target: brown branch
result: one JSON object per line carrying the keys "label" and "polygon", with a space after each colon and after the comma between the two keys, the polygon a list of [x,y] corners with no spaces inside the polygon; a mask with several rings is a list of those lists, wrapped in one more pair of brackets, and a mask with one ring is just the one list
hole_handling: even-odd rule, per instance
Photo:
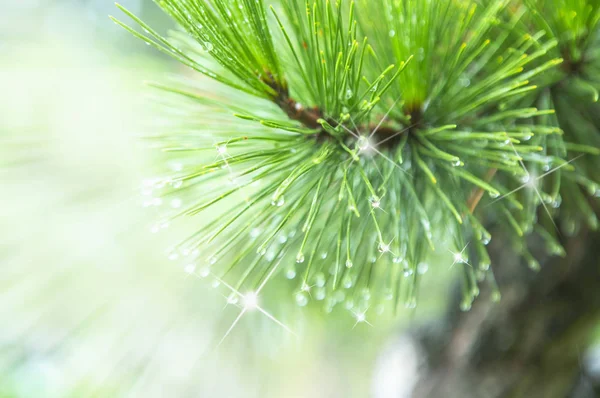
{"label": "brown branch", "polygon": [[[484,188],[474,188],[467,202],[467,205],[470,213],[472,214],[478,205],[482,198],[484,193]],[[498,171],[496,168],[490,168],[486,174],[485,179],[486,182],[490,182]],[[463,216],[464,219],[464,213]]]}
{"label": "brown branch", "polygon": [[[326,134],[318,120],[325,119],[330,124],[335,127],[338,123],[331,119],[325,117],[321,109],[317,107],[307,108],[292,98],[290,97],[288,88],[283,88],[271,78],[269,73],[269,80],[264,80],[268,85],[278,92],[277,96],[273,100],[285,113],[291,119],[299,122],[308,128],[321,130],[317,136],[322,136]],[[375,136],[377,141],[382,141],[391,136],[398,135],[399,130],[389,125],[383,124],[377,129]],[[362,131],[373,132],[377,127],[377,125],[358,126],[359,133]],[[395,140],[389,140],[389,146]]]}

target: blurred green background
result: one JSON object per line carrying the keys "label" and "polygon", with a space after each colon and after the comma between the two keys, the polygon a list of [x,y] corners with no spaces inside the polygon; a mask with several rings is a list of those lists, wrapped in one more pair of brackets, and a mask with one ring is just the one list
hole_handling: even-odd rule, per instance
{"label": "blurred green background", "polygon": [[[357,326],[349,310],[325,316],[319,307],[300,309],[293,305],[293,285],[281,283],[286,294],[270,293],[274,298],[263,305],[300,337],[296,338],[258,312],[247,314],[221,345],[217,345],[240,310],[226,304],[223,289],[212,289],[208,281],[196,279],[166,259],[167,248],[180,237],[175,231],[148,232],[156,214],[143,206],[139,186],[147,176],[148,152],[138,137],[152,124],[152,113],[148,111],[144,81],[175,73],[191,73],[154,52],[112,23],[107,16],[117,12],[111,0],[18,0],[4,3],[0,12],[0,260],[0,397],[165,397],[405,397],[415,379],[418,354],[399,334],[417,316],[432,317],[445,307],[446,301],[433,299],[396,317],[382,317]],[[166,30],[172,25],[150,0],[122,0],[123,4],[152,24]],[[432,281],[430,289],[443,296],[446,292]],[[448,272],[440,272],[441,281]]]}

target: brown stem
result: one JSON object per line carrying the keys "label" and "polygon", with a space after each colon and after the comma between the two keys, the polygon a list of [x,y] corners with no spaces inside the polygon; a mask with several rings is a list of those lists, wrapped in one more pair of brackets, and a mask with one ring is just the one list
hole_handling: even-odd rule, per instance
{"label": "brown stem", "polygon": [[[287,114],[287,116],[291,119],[299,122],[311,129],[318,129],[322,131],[316,136],[321,136],[324,132],[321,125],[318,121],[320,119],[326,119],[328,123],[335,127],[338,123],[333,120],[324,117],[323,113],[318,107],[308,108],[305,107],[291,97],[287,88],[281,88],[278,84],[271,80],[265,82],[278,92],[278,94],[273,101]],[[383,124],[377,129],[375,136],[377,141],[382,141],[390,137],[398,134],[398,130],[389,125]],[[377,125],[358,126],[359,133],[363,131],[373,132],[377,127]],[[394,140],[389,140],[390,144]]]}
{"label": "brown stem", "polygon": [[[473,213],[483,196],[484,192],[484,188],[475,188],[472,192],[468,200],[467,205],[470,213]],[[490,168],[486,174],[485,179],[486,182],[490,182],[497,172],[498,170],[495,168]],[[464,219],[464,213],[463,216]]]}

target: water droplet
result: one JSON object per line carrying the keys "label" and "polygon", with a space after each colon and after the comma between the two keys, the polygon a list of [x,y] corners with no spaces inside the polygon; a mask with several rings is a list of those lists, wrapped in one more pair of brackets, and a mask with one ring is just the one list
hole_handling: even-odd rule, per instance
{"label": "water droplet", "polygon": [[371,296],[371,293],[369,289],[365,287],[365,288],[362,289],[361,294],[364,300],[370,300]]}
{"label": "water droplet", "polygon": [[347,259],[345,265],[348,268],[352,268],[353,264],[351,260],[349,259]]}
{"label": "water droplet", "polygon": [[418,274],[422,275],[426,273],[427,272],[429,268],[428,264],[424,263],[419,263],[417,267],[417,270]]}
{"label": "water droplet", "polygon": [[214,265],[217,261],[217,260],[216,256],[211,256],[210,258],[209,256],[208,262],[210,265]]}
{"label": "water droplet", "polygon": [[321,301],[325,299],[326,295],[326,290],[323,288],[317,288],[315,291],[314,296],[316,300]]}
{"label": "water droplet", "polygon": [[378,251],[381,253],[385,253],[390,251],[390,246],[387,244],[383,243],[379,243],[378,247]]}
{"label": "water droplet", "polygon": [[482,244],[487,246],[490,243],[491,239],[491,235],[488,233],[484,231],[482,234],[481,238],[480,240]]}
{"label": "water droplet", "polygon": [[168,257],[169,260],[173,261],[177,260],[179,256],[178,255],[177,253],[170,253]]}
{"label": "water droplet", "polygon": [[296,262],[299,263],[303,263],[305,260],[305,255],[304,257],[303,253],[299,252],[296,257]]}
{"label": "water droplet", "polygon": [[251,239],[252,238],[256,238],[260,235],[261,231],[259,228],[253,228],[250,232]]}
{"label": "water droplet", "polygon": [[174,181],[172,185],[173,187],[173,188],[177,189],[179,188],[183,185],[183,181],[179,180],[175,181]]}
{"label": "water droplet", "polygon": [[296,271],[294,267],[288,267],[285,272],[285,275],[287,279],[294,279],[296,276]]}
{"label": "water droplet", "polygon": [[320,272],[315,275],[315,284],[317,287],[321,287],[325,286],[326,282],[326,280],[325,275],[321,272]]}
{"label": "water droplet", "polygon": [[381,205],[380,198],[374,196],[370,198],[370,202],[372,207],[375,208],[380,208]]}
{"label": "water droplet", "polygon": [[273,199],[271,203],[273,206],[280,207],[284,205],[285,201],[284,197],[282,195],[281,197],[275,198]]}
{"label": "water droplet", "polygon": [[497,192],[488,192],[489,197],[493,199],[495,199],[499,197],[501,195]]}
{"label": "water droplet", "polygon": [[238,303],[239,302],[239,298],[238,298],[237,294],[233,293],[227,297],[227,303],[233,305]]}
{"label": "water droplet", "polygon": [[210,273],[210,267],[206,266],[204,267],[202,267],[200,271],[200,275],[202,278],[206,278]]}
{"label": "water droplet", "polygon": [[416,298],[414,297],[410,297],[405,303],[405,307],[408,309],[412,309],[416,308],[417,304]]}
{"label": "water droplet", "polygon": [[261,248],[257,249],[257,253],[260,257],[261,256],[265,255],[266,251],[267,251],[265,247],[259,247]]}
{"label": "water droplet", "polygon": [[353,284],[352,278],[348,275],[347,275],[343,278],[342,283],[343,287],[347,289],[351,288]]}
{"label": "water droplet", "polygon": [[344,307],[348,310],[352,310],[350,309],[354,308],[354,303],[353,299],[349,298],[351,299],[346,300],[344,304]]}
{"label": "water droplet", "polygon": [[384,299],[388,301],[393,299],[393,290],[390,288],[386,288],[384,292]]}
{"label": "water droplet", "polygon": [[265,259],[269,262],[273,261],[275,258],[276,254],[273,250],[269,250],[266,254]]}
{"label": "water droplet", "polygon": [[538,261],[534,259],[530,259],[528,262],[528,266],[531,270],[535,271],[539,271],[541,268],[541,267]]}
{"label": "water droplet", "polygon": [[406,268],[403,272],[404,277],[411,277],[409,276],[413,275],[413,270],[409,268]]}
{"label": "water droplet", "polygon": [[394,257],[393,259],[393,263],[396,263],[397,264],[401,262],[402,260],[402,258],[397,256],[398,257]]}
{"label": "water droplet", "polygon": [[370,145],[370,143],[368,137],[362,136],[358,138],[357,142],[357,146],[360,151],[365,151],[369,149]]}
{"label": "water droplet", "polygon": [[347,89],[345,96],[346,100],[347,100],[351,99],[354,95],[353,91],[351,89]]}
{"label": "water droplet", "polygon": [[326,252],[322,252],[320,256],[322,260],[323,259],[326,259],[328,255],[328,253]]}
{"label": "water droplet", "polygon": [[396,31],[392,29],[392,30],[389,31],[389,36],[391,37],[395,37],[396,33]]}
{"label": "water droplet", "polygon": [[491,295],[491,300],[494,302],[499,302],[501,299],[501,293],[498,291],[494,291]]}
{"label": "water droplet", "polygon": [[189,264],[184,267],[184,271],[189,274],[193,274],[195,272],[196,266],[195,264]]}
{"label": "water droplet", "polygon": [[473,304],[469,301],[465,300],[461,302],[460,307],[461,311],[463,311],[465,312],[470,310],[472,305]]}
{"label": "water droplet", "polygon": [[307,305],[308,303],[308,298],[306,294],[302,293],[297,293],[295,296],[295,300],[298,306],[303,307]]}
{"label": "water droplet", "polygon": [[341,290],[338,290],[334,292],[332,297],[336,302],[340,302],[344,301],[345,297],[345,293]]}
{"label": "water droplet", "polygon": [[489,270],[490,266],[490,263],[486,262],[480,262],[479,265],[479,269],[483,271],[485,271]]}
{"label": "water droplet", "polygon": [[212,51],[214,48],[213,44],[207,41],[205,41],[204,44],[204,49],[208,52]]}

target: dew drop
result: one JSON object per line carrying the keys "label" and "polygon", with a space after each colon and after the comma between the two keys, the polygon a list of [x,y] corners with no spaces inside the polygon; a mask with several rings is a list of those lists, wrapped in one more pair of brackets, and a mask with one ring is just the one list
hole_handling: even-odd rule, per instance
{"label": "dew drop", "polygon": [[353,91],[351,89],[347,89],[345,96],[346,100],[347,100],[351,99],[354,95]]}
{"label": "dew drop", "polygon": [[353,284],[352,278],[348,275],[347,275],[343,278],[342,283],[342,285],[347,289],[351,288]]}
{"label": "dew drop", "polygon": [[541,268],[541,267],[538,261],[534,259],[530,259],[528,262],[528,266],[531,270],[535,271],[539,271]]}
{"label": "dew drop", "polygon": [[419,263],[417,267],[417,270],[418,274],[422,275],[426,273],[427,272],[429,268],[428,264],[424,263]]}
{"label": "dew drop", "polygon": [[349,299],[345,301],[344,306],[347,310],[352,310],[350,309],[354,308],[354,303],[353,299]]}
{"label": "dew drop", "polygon": [[392,300],[393,298],[393,290],[391,288],[387,288],[384,292],[384,299],[388,301]]}
{"label": "dew drop", "polygon": [[345,265],[348,268],[352,268],[353,264],[351,260],[349,259],[347,259]]}
{"label": "dew drop", "polygon": [[212,51],[214,48],[213,44],[207,41],[205,42],[204,43],[204,49],[208,52]]}
{"label": "dew drop", "polygon": [[274,198],[271,203],[273,206],[280,207],[284,205],[285,201],[284,197],[282,196],[276,199]]}
{"label": "dew drop", "polygon": [[299,263],[303,263],[305,261],[305,257],[303,253],[299,252],[296,257],[296,262]]}
{"label": "dew drop", "polygon": [[370,202],[372,207],[375,208],[380,208],[381,204],[380,199],[377,197],[374,196],[370,198]]}
{"label": "dew drop", "polygon": [[317,287],[321,287],[325,286],[326,282],[326,280],[325,275],[321,272],[320,272],[315,275],[315,284]]}
{"label": "dew drop", "polygon": [[295,300],[298,306],[303,307],[307,305],[308,303],[308,297],[303,293],[297,293],[295,296]]}
{"label": "dew drop", "polygon": [[285,274],[286,278],[291,280],[295,278],[296,276],[296,271],[294,267],[288,267],[285,272]]}
{"label": "dew drop", "polygon": [[323,288],[317,288],[315,291],[314,296],[316,300],[321,301],[325,299],[326,295],[326,290]]}
{"label": "dew drop", "polygon": [[334,292],[332,297],[333,299],[334,300],[339,303],[340,302],[344,301],[345,297],[346,297],[345,294],[342,290],[338,290]]}
{"label": "dew drop", "polygon": [[362,136],[358,138],[357,143],[357,147],[358,147],[360,151],[367,151],[365,150],[369,149],[370,145],[368,137]]}
{"label": "dew drop", "polygon": [[209,276],[210,272],[210,267],[206,266],[200,270],[200,276],[203,278],[205,278]]}
{"label": "dew drop", "polygon": [[238,297],[234,292],[227,297],[227,303],[233,305],[238,303],[239,302],[239,298]]}
{"label": "dew drop", "polygon": [[390,246],[384,243],[379,243],[378,247],[378,251],[381,253],[385,253],[390,251]]}
{"label": "dew drop", "polygon": [[499,302],[501,299],[501,293],[498,291],[494,291],[491,295],[491,300],[494,302]]}
{"label": "dew drop", "polygon": [[472,305],[470,301],[467,301],[465,300],[461,302],[460,307],[461,311],[465,312],[470,310]]}
{"label": "dew drop", "polygon": [[194,264],[189,264],[184,267],[184,271],[188,274],[192,274],[194,273],[196,269],[196,265]]}
{"label": "dew drop", "polygon": [[371,293],[369,289],[367,288],[363,288],[361,292],[362,297],[363,299],[369,301],[371,297]]}

